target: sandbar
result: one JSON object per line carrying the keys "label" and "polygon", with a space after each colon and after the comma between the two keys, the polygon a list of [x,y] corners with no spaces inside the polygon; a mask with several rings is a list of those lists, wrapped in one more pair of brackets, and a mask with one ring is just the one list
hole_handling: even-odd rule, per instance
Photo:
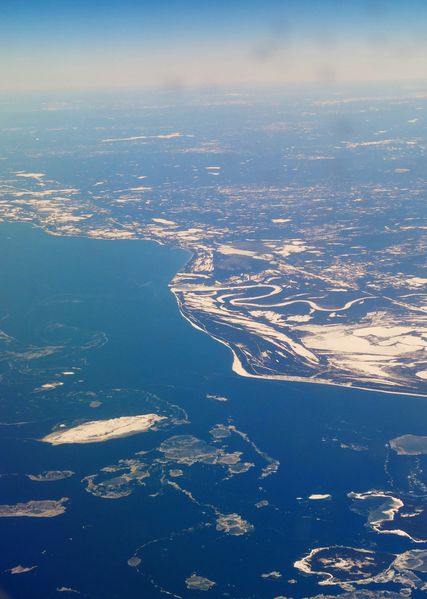
{"label": "sandbar", "polygon": [[42,438],[41,441],[55,445],[76,443],[76,444],[100,442],[144,432],[154,427],[159,422],[166,418],[155,414],[144,414],[142,415],[115,418],[107,420],[89,421],[72,428],[58,430],[51,433]]}

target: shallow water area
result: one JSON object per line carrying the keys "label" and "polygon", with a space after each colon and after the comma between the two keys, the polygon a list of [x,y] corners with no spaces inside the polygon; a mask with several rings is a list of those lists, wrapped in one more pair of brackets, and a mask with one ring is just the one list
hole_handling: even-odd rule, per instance
{"label": "shallow water area", "polygon": [[[0,588],[14,599],[55,597],[63,587],[93,598],[137,597],[161,597],[163,590],[182,597],[204,593],[212,597],[309,597],[320,593],[319,577],[307,575],[293,566],[316,547],[342,546],[359,549],[376,548],[380,556],[399,555],[415,547],[411,540],[398,535],[377,533],[365,526],[365,519],[353,511],[349,493],[366,493],[372,489],[410,493],[416,491],[422,504],[423,456],[399,455],[388,446],[390,440],[406,434],[423,435],[427,409],[425,399],[318,385],[245,379],[231,372],[232,355],[227,348],[189,325],[181,315],[167,284],[188,259],[187,253],[139,240],[100,240],[52,236],[27,224],[0,224],[0,280],[4,283],[0,297],[0,375],[0,487],[4,506],[65,499],[63,513],[47,518],[15,517],[0,518],[0,535],[9,541],[1,553]],[[87,423],[141,415],[154,413],[165,419],[152,429],[99,443],[51,445],[39,440],[54,431],[69,430]],[[70,476],[51,475],[41,484],[37,474],[71,472]],[[422,595],[421,582],[411,588],[414,597]],[[338,586],[330,585],[327,594],[345,592]],[[16,575],[9,572],[19,565],[28,570]],[[386,586],[396,592],[410,583]],[[385,587],[373,582],[369,588],[378,590]],[[275,571],[283,576],[264,576]]]}

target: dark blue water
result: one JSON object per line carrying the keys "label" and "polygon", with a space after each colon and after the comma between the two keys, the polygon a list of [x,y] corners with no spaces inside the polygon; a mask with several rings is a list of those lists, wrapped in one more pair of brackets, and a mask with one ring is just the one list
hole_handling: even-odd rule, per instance
{"label": "dark blue water", "polygon": [[[38,567],[28,574],[0,576],[0,588],[5,597],[16,599],[57,597],[60,587],[75,589],[84,597],[104,598],[160,597],[159,586],[183,596],[199,594],[185,589],[184,579],[196,572],[216,582],[209,596],[254,597],[303,597],[319,592],[315,578],[301,576],[292,564],[314,547],[339,544],[398,552],[411,547],[410,541],[389,535],[376,536],[365,528],[363,519],[349,510],[348,492],[385,487],[386,441],[404,433],[423,434],[427,413],[426,400],[324,386],[270,382],[240,378],[232,373],[230,351],[193,328],[182,318],[167,283],[188,258],[188,254],[142,241],[105,241],[50,236],[25,224],[0,224],[0,328],[14,340],[2,345],[0,392],[0,504],[69,497],[66,513],[54,518],[0,518],[0,571],[19,565]],[[171,434],[191,434],[209,442],[209,429],[216,423],[233,424],[264,452],[281,463],[278,473],[260,480],[255,469],[225,481],[224,469],[204,464],[193,465],[178,482],[192,492],[201,503],[213,504],[223,513],[238,513],[254,525],[253,533],[235,538],[216,531],[212,514],[154,479],[145,487],[135,487],[130,496],[111,501],[87,493],[82,479],[104,467],[156,447]],[[144,413],[146,393],[154,394],[166,405],[176,404],[188,414],[189,424],[98,444],[51,446],[37,440],[58,424]],[[74,477],[53,482],[33,482],[24,475],[54,469],[74,470]],[[51,356],[33,360],[18,359],[15,353],[54,345],[62,347]],[[249,460],[263,461],[238,437],[229,442],[233,450],[248,452]],[[127,560],[145,543],[140,569],[128,567]],[[312,493],[332,493],[331,502],[309,502],[306,497]],[[36,389],[52,380],[65,383],[52,391],[40,392]],[[265,581],[260,574],[280,570],[282,579]],[[206,393],[226,396],[226,403],[206,399]],[[364,452],[341,448],[341,444],[365,446]],[[271,505],[258,510],[254,504],[263,498]],[[74,368],[76,375],[66,377],[60,374]],[[89,405],[94,399],[102,403],[96,409]]]}

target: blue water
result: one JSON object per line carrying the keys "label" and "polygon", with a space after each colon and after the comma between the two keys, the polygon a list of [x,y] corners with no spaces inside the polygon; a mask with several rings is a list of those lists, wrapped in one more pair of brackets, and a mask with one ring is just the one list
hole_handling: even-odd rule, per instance
{"label": "blue water", "polygon": [[[346,493],[385,487],[386,441],[403,433],[423,434],[427,410],[426,400],[332,387],[243,379],[232,373],[230,351],[190,326],[182,317],[167,284],[189,257],[186,253],[144,241],[107,241],[49,236],[26,224],[0,224],[0,329],[15,339],[20,348],[62,343],[65,349],[58,354],[23,366],[10,358],[1,362],[0,401],[0,504],[10,504],[38,499],[70,498],[65,514],[54,518],[0,518],[0,571],[19,565],[38,567],[29,574],[0,576],[0,590],[13,599],[58,597],[57,588],[68,587],[79,591],[84,598],[133,598],[162,596],[151,580],[184,596],[203,594],[185,589],[184,579],[196,571],[218,583],[207,596],[256,597],[302,597],[319,592],[315,577],[303,577],[293,567],[293,562],[316,546],[340,544],[378,548],[397,552],[410,547],[410,542],[390,535],[377,538],[364,527],[362,518],[350,511]],[[212,466],[195,465],[184,479],[201,501],[214,503],[223,513],[238,512],[256,527],[252,533],[238,538],[219,534],[213,526],[199,527],[210,520],[182,494],[166,489],[153,498],[154,488],[137,487],[129,497],[109,501],[89,494],[80,479],[141,450],[150,450],[172,434],[191,434],[209,441],[209,429],[216,423],[232,423],[262,450],[281,463],[278,473],[260,481],[252,471],[228,480]],[[146,391],[185,410],[191,423],[166,432],[162,430],[92,445],[51,446],[37,441],[57,424],[140,413],[142,396]],[[77,474],[62,481],[40,483],[31,481],[23,475],[54,469],[71,469]],[[139,546],[160,538],[140,554],[143,562],[139,571],[126,564]],[[49,392],[35,392],[38,386],[52,380],[63,380],[64,386]],[[310,493],[332,493],[331,502],[307,502]],[[90,350],[81,347],[101,333],[109,341]],[[369,451],[353,451],[340,448],[340,442],[368,445]],[[262,573],[280,569],[284,577],[276,581],[261,579]],[[206,394],[226,395],[228,402],[207,401]],[[271,506],[257,510],[254,503],[267,498]],[[79,369],[73,377],[58,376],[74,367]],[[103,402],[97,409],[89,406],[94,398]],[[243,450],[243,444],[235,440],[236,449]]]}

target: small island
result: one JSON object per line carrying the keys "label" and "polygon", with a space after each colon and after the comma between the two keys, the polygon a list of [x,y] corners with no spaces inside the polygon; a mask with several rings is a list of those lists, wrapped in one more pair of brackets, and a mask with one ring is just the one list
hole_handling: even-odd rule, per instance
{"label": "small island", "polygon": [[144,432],[152,428],[159,422],[166,418],[155,414],[145,414],[141,415],[115,418],[106,420],[89,421],[72,428],[56,430],[42,438],[41,441],[55,445],[76,443],[76,444],[100,442]]}
{"label": "small island", "polygon": [[59,500],[34,500],[23,503],[19,503],[12,505],[0,505],[0,518],[9,517],[27,517],[46,518],[55,517],[62,514],[66,511],[64,504],[68,501],[68,497],[64,497]]}
{"label": "small island", "polygon": [[416,435],[410,434],[406,434],[392,439],[389,443],[391,448],[399,455],[422,455],[427,454],[427,436]]}

